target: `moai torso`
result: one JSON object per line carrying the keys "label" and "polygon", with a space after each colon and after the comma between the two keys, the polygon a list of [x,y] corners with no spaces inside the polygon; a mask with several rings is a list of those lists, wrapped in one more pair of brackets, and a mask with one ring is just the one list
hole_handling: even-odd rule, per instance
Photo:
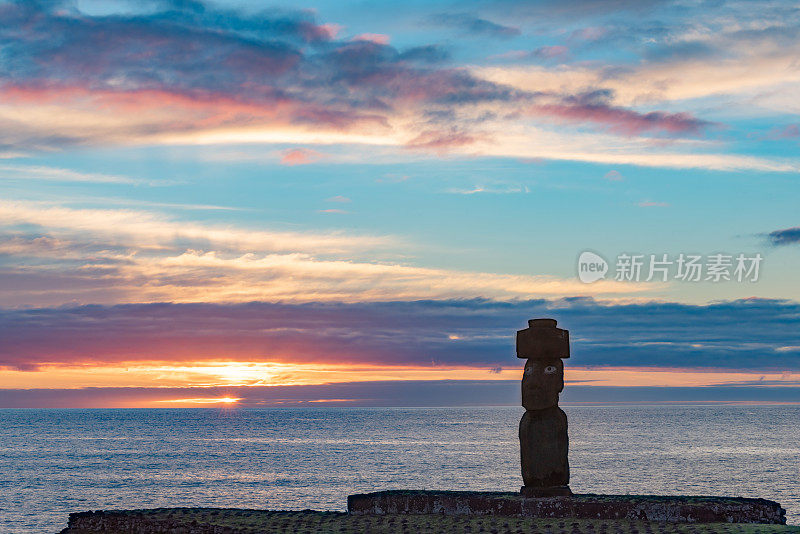
{"label": "moai torso", "polygon": [[559,394],[564,388],[563,358],[569,358],[569,344],[568,331],[556,327],[556,321],[551,319],[536,319],[529,321],[529,328],[517,332],[517,357],[527,359],[522,381],[522,403],[526,410],[520,423],[519,433],[521,452],[522,474],[525,485],[522,489],[523,494],[531,496],[570,495],[569,482],[567,416],[558,406]]}

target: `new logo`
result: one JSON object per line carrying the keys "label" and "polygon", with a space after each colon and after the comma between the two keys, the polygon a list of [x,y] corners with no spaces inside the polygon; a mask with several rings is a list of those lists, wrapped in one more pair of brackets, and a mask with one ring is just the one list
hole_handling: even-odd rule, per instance
{"label": "new logo", "polygon": [[586,283],[592,283],[604,278],[609,268],[608,262],[603,258],[597,254],[589,251],[583,251],[578,258],[578,276],[581,282]]}

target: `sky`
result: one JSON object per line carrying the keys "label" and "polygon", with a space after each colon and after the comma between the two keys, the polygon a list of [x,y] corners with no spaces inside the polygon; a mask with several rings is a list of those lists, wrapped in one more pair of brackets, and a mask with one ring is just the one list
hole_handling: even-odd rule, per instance
{"label": "sky", "polygon": [[43,0],[0,2],[0,407],[116,407],[517,404],[522,364],[514,355],[514,333],[533,317],[552,317],[571,332],[572,356],[566,363],[565,402],[800,402],[800,182],[800,8],[793,2],[535,1],[317,2]]}

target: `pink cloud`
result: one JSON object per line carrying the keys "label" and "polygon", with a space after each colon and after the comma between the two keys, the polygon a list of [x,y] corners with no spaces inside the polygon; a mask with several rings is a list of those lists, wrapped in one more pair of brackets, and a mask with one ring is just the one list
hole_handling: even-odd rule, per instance
{"label": "pink cloud", "polygon": [[280,164],[290,166],[310,164],[315,162],[320,159],[323,155],[316,151],[304,148],[285,149],[281,154]]}
{"label": "pink cloud", "polygon": [[554,46],[544,46],[537,49],[533,52],[534,56],[544,59],[562,59],[568,57],[570,52],[568,48],[560,45]]}
{"label": "pink cloud", "polygon": [[408,143],[408,147],[440,151],[446,151],[447,149],[471,144],[477,141],[478,137],[467,133],[455,130],[431,130],[423,132]]}
{"label": "pink cloud", "polygon": [[[446,55],[437,45],[418,46],[401,52],[389,46],[387,34],[362,33],[353,40],[340,40],[341,25],[329,23],[318,24],[311,13],[304,11],[268,15],[208,8],[202,15],[178,8],[137,16],[102,17],[53,9],[54,4],[11,5],[0,11],[0,40],[12,41],[14,64],[4,77],[0,90],[31,106],[47,102],[77,111],[55,125],[27,117],[3,145],[38,146],[138,142],[146,138],[224,128],[290,125],[295,128],[325,126],[345,130],[365,120],[387,129],[393,114],[418,104],[447,100],[455,106],[487,102],[505,102],[519,96],[510,88],[477,78],[464,70],[433,66]],[[101,121],[89,116],[83,125],[76,117],[99,114]],[[236,24],[219,24],[232,17]]]}
{"label": "pink cloud", "polygon": [[385,34],[375,33],[363,33],[358,35],[357,35],[352,38],[353,41],[367,41],[382,45],[388,45],[390,41],[390,36]]}
{"label": "pink cloud", "polygon": [[534,115],[547,116],[572,122],[593,122],[607,127],[611,132],[623,135],[632,136],[652,131],[674,134],[698,134],[711,124],[685,112],[671,113],[657,111],[646,113],[640,113],[629,109],[612,106],[602,103],[577,103],[551,104],[535,106],[531,110]]}
{"label": "pink cloud", "polygon": [[314,26],[318,36],[324,40],[331,40],[337,37],[338,33],[344,28],[341,25],[333,23],[326,23]]}
{"label": "pink cloud", "polygon": [[101,120],[89,126],[79,122],[61,125],[59,130],[50,129],[50,135],[59,138],[63,144],[123,143],[132,139],[139,139],[166,134],[208,130],[246,123],[250,125],[267,125],[271,127],[306,125],[310,127],[322,125],[345,131],[359,124],[382,128],[386,123],[385,117],[352,109],[329,109],[325,105],[293,99],[283,95],[263,95],[259,98],[198,89],[131,89],[89,88],[76,83],[30,83],[4,84],[0,89],[0,101],[21,106],[53,105],[67,107],[91,114],[100,114],[106,117],[126,117],[124,122],[107,125]]}

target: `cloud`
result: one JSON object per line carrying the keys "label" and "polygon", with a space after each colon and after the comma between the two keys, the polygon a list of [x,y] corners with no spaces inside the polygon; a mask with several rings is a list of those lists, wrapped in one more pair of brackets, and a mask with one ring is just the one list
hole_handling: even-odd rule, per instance
{"label": "cloud", "polygon": [[[194,405],[206,405],[210,399],[238,398],[236,405],[245,407],[330,406],[360,406],[383,407],[416,406],[422,407],[459,406],[520,406],[519,381],[487,380],[431,381],[386,382],[382,381],[295,386],[277,386],[166,388],[131,387],[125,388],[37,389],[0,389],[0,408],[121,408],[162,407],[186,398],[202,399]],[[682,403],[731,403],[752,402],[797,403],[800,399],[800,387],[764,387],[756,385],[696,387],[616,387],[568,385],[561,395],[561,405],[568,406],[572,403],[674,403],[677,398]]]}
{"label": "cloud", "polygon": [[780,172],[795,173],[800,172],[800,160],[788,159],[771,159],[737,154],[709,152],[710,145],[706,141],[689,139],[676,140],[670,135],[661,135],[657,137],[636,137],[588,132],[584,129],[574,130],[560,126],[553,129],[530,125],[509,126],[506,130],[495,129],[489,138],[476,138],[473,143],[450,148],[449,154],[474,157],[484,156],[507,157],[529,161],[546,160],[580,161],[612,165],[628,165],[680,169],[702,169],[720,171],[734,171],[751,170],[763,172]]}
{"label": "cloud", "polygon": [[543,59],[555,59],[559,60],[567,58],[571,53],[567,47],[560,45],[556,45],[554,46],[544,46],[536,49],[531,53],[535,57]]}
{"label": "cloud", "polygon": [[424,64],[434,64],[444,62],[450,58],[448,51],[443,47],[439,45],[423,45],[409,48],[403,51],[399,56],[401,60],[417,62]]}
{"label": "cloud", "polygon": [[0,201],[0,228],[10,235],[26,237],[17,227],[35,227],[39,232],[72,244],[93,243],[97,245],[148,250],[166,250],[172,247],[184,251],[193,247],[224,252],[243,253],[255,251],[288,252],[314,252],[318,254],[350,253],[383,248],[398,242],[392,237],[347,235],[334,232],[321,233],[263,230],[210,225],[196,222],[175,220],[158,212],[142,210],[71,208],[51,203]]}
{"label": "cloud", "polygon": [[565,61],[570,58],[570,51],[568,47],[561,45],[553,45],[551,46],[542,46],[531,51],[525,50],[512,50],[490,56],[491,59],[498,59],[510,61],[516,61],[533,59],[551,61]]}
{"label": "cloud", "polygon": [[390,36],[385,34],[373,33],[363,33],[353,37],[352,40],[357,41],[369,41],[377,44],[384,45],[388,45],[390,41]]}
{"label": "cloud", "polygon": [[544,17],[549,21],[553,20],[574,22],[584,18],[609,16],[616,17],[630,12],[637,15],[637,19],[663,5],[667,5],[664,0],[576,0],[569,2],[557,0],[541,0],[534,2],[520,2],[513,0],[500,0],[491,4],[494,10],[523,20],[530,19],[535,21]]}
{"label": "cloud", "polygon": [[134,184],[141,183],[141,181],[123,176],[98,173],[90,173],[78,172],[67,169],[40,166],[6,165],[0,164],[0,179],[57,181],[70,182],[105,183],[128,184]]}
{"label": "cloud", "polygon": [[[0,202],[0,305],[55,305],[70,302],[114,302],[175,301],[243,302],[256,300],[321,301],[338,300],[352,301],[458,297],[527,298],[538,295],[587,294],[635,294],[651,286],[604,281],[588,288],[575,279],[549,276],[499,274],[421,267],[399,262],[393,251],[403,241],[397,237],[348,234],[340,232],[293,232],[214,225],[179,220],[151,211],[119,209],[76,209],[46,203]],[[413,249],[406,242],[404,258]]]}
{"label": "cloud", "polygon": [[599,282],[588,288],[577,280],[541,275],[515,275],[418,267],[388,261],[331,259],[303,253],[223,253],[171,248],[154,253],[146,248],[126,248],[119,250],[104,244],[58,243],[58,248],[36,238],[9,244],[17,259],[25,258],[24,268],[11,264],[0,268],[3,288],[0,292],[0,302],[6,305],[52,305],[70,302],[149,302],[166,300],[176,302],[244,302],[258,300],[308,302],[313,301],[353,301],[484,296],[505,299],[524,297],[578,293],[632,295],[649,287],[610,281]]}
{"label": "cloud", "polygon": [[595,90],[564,99],[561,103],[537,105],[533,109],[533,113],[575,122],[592,122],[605,126],[612,132],[623,135],[639,135],[645,132],[656,132],[677,135],[698,135],[711,126],[712,123],[698,119],[687,113],[669,113],[657,111],[641,113],[632,110],[611,105],[609,103],[613,97],[613,92],[608,90]]}
{"label": "cloud", "polygon": [[664,202],[652,201],[648,200],[644,200],[637,203],[637,206],[642,207],[668,207],[669,205],[668,203]]}
{"label": "cloud", "polygon": [[793,228],[782,229],[773,231],[768,234],[768,238],[771,244],[775,246],[788,245],[800,243],[800,227],[791,227]]}
{"label": "cloud", "polygon": [[162,141],[169,135],[260,127],[344,131],[358,126],[362,132],[386,132],[397,117],[423,112],[426,106],[501,101],[516,97],[500,86],[480,80],[461,69],[427,67],[445,58],[442,48],[430,44],[398,51],[377,37],[352,41],[337,40],[334,26],[317,23],[309,11],[267,11],[251,13],[197,3],[191,6],[163,5],[151,12],[89,16],[71,5],[15,3],[0,8],[0,40],[4,41],[7,58],[0,79],[0,122],[3,126],[0,145],[37,149],[87,144],[106,144]]}
{"label": "cloud", "polygon": [[[572,334],[572,357],[567,364],[584,367],[617,367],[795,371],[800,370],[800,355],[795,351],[780,351],[781,346],[800,345],[800,304],[783,300],[752,299],[696,305],[661,302],[626,304],[606,303],[587,298],[501,301],[482,299],[298,304],[255,302],[236,304],[182,304],[166,303],[0,310],[0,365],[29,370],[42,365],[91,365],[105,363],[146,362],[252,361],[304,363],[314,362],[420,366],[511,367],[519,365],[514,353],[514,331],[523,328],[530,317],[553,317]],[[764,328],[741,329],[742,324],[769,325]]]}
{"label": "cloud", "polygon": [[484,193],[491,194],[506,194],[527,193],[531,192],[527,186],[519,184],[491,184],[489,185],[477,185],[474,187],[467,189],[451,189],[447,191],[450,193],[465,195],[471,195]]}
{"label": "cloud", "polygon": [[648,48],[644,54],[645,59],[653,61],[671,61],[686,60],[709,59],[720,55],[720,51],[707,42],[688,40],[665,44],[655,47]]}
{"label": "cloud", "polygon": [[326,202],[347,203],[349,203],[353,201],[349,198],[341,195],[337,195],[326,199]]}
{"label": "cloud", "polygon": [[449,130],[432,130],[424,131],[407,143],[410,148],[424,149],[436,151],[443,151],[455,147],[460,147],[473,144],[478,140],[478,137],[469,133],[455,129]]}
{"label": "cloud", "polygon": [[507,38],[517,36],[521,34],[520,28],[502,25],[479,17],[469,13],[441,13],[432,16],[429,20],[435,24],[456,28],[471,36],[487,36],[501,38]]}
{"label": "cloud", "polygon": [[[0,76],[0,151],[19,152],[89,145],[262,143],[303,146],[341,144],[363,152],[365,146],[397,150],[397,158],[408,158],[411,151],[455,156],[528,157],[679,168],[797,172],[796,158],[773,159],[729,153],[708,154],[711,144],[703,139],[716,124],[687,109],[693,100],[711,95],[751,99],[784,111],[796,108],[793,89],[800,80],[795,63],[797,50],[791,23],[762,15],[772,26],[754,22],[749,26],[715,21],[707,27],[670,20],[655,37],[655,46],[706,41],[710,50],[725,50],[731,58],[708,59],[675,54],[646,57],[644,41],[633,23],[610,25],[590,2],[576,9],[602,17],[589,27],[625,34],[636,61],[583,61],[546,68],[538,65],[495,68],[453,65],[447,48],[426,42],[408,48],[391,46],[378,34],[340,39],[335,26],[318,21],[311,11],[230,9],[200,2],[189,4],[149,4],[137,11],[92,15],[69,3],[13,3],[0,10],[0,37],[7,53]],[[511,35],[519,30],[468,13],[439,14],[440,23],[473,30],[478,35]],[[552,2],[535,6],[505,5],[500,20],[526,20],[523,14],[574,12]],[[581,54],[579,39],[600,39],[601,30],[587,30],[564,42],[537,49],[540,56],[558,56],[567,43],[573,56]],[[628,13],[632,5],[615,4],[609,12]],[[664,152],[662,144],[671,142],[672,152]]]}
{"label": "cloud", "polygon": [[569,39],[571,41],[596,41],[601,39],[609,33],[609,28],[601,26],[589,26],[575,30],[570,34]]}
{"label": "cloud", "polygon": [[622,181],[623,177],[621,173],[615,170],[611,170],[604,175],[604,179],[605,179],[609,181]]}
{"label": "cloud", "polygon": [[770,131],[765,138],[773,140],[788,139],[792,139],[800,137],[800,124],[790,124],[783,127],[776,127],[770,130]]}
{"label": "cloud", "polygon": [[[478,76],[522,90],[561,93],[606,89],[614,91],[616,105],[627,107],[658,104],[667,107],[692,105],[692,100],[704,108],[699,99],[711,97],[723,102],[738,117],[764,116],[764,110],[797,113],[798,107],[794,96],[800,82],[800,73],[795,60],[800,49],[800,25],[794,16],[787,16],[777,4],[762,11],[759,18],[753,19],[752,12],[743,5],[735,7],[728,5],[729,16],[713,18],[708,12],[690,13],[653,28],[635,19],[612,26],[600,25],[591,45],[582,49],[593,56],[590,61],[579,61],[556,69],[538,65],[491,67],[474,66],[473,70]],[[621,45],[636,58],[632,61],[608,59],[595,61],[601,45],[599,39],[609,46],[607,53],[620,50]],[[580,58],[581,48],[568,39],[572,52]]]}
{"label": "cloud", "polygon": [[313,163],[320,159],[323,155],[316,151],[304,148],[285,149],[281,154],[280,164],[289,166],[304,165]]}

